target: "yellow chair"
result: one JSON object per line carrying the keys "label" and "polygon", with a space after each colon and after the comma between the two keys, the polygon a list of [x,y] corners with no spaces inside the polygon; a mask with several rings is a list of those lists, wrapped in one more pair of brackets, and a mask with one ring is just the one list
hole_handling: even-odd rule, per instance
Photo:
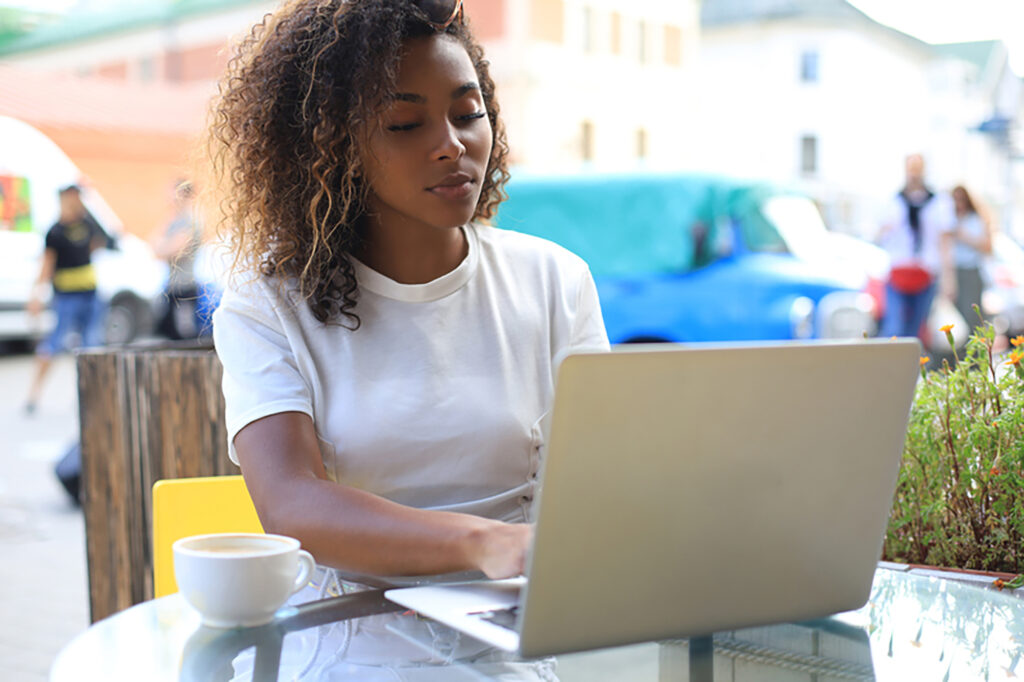
{"label": "yellow chair", "polygon": [[178,591],[174,574],[172,546],[177,539],[193,535],[226,532],[264,532],[241,475],[160,480],[154,484],[152,492],[153,520],[152,546],[153,550],[154,596],[161,597]]}

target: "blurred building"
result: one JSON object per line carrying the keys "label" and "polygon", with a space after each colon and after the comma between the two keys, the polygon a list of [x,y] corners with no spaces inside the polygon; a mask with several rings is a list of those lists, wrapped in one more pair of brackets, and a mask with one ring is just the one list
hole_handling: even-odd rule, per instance
{"label": "blurred building", "polygon": [[1013,185],[1007,145],[998,136],[977,131],[981,123],[995,119],[1022,123],[1022,82],[1010,71],[1005,45],[996,41],[950,45],[931,45],[876,22],[843,0],[703,0],[701,15],[700,79],[702,135],[699,166],[708,170],[751,175],[797,184],[819,199],[833,228],[864,235],[875,229],[880,203],[888,200],[902,183],[903,160],[908,153],[924,152],[932,181],[941,190],[963,181],[997,208],[1006,208]]}
{"label": "blurred building", "polygon": [[[167,186],[183,171],[202,123],[205,104],[226,64],[233,40],[279,3],[262,0],[153,0],[125,3],[114,10],[72,13],[23,31],[0,32],[0,65],[24,74],[0,92],[0,112],[24,119],[50,135],[83,169],[134,232],[148,234],[165,220]],[[635,0],[627,5],[609,0],[465,0],[466,13],[491,60],[515,163],[539,171],[572,171],[588,165],[600,167],[676,166],[694,152],[694,127],[689,116],[696,98],[694,88],[699,22],[698,0]],[[19,105],[26,84],[31,84],[32,106]]]}
{"label": "blurred building", "polygon": [[544,172],[573,171],[585,166],[620,169],[646,165],[676,167],[693,153],[696,64],[699,36],[699,0],[635,0],[629,3],[606,0],[466,0],[467,11],[486,46],[495,75],[515,161],[528,169]]}
{"label": "blurred building", "polygon": [[[203,121],[203,113],[210,94],[209,87],[148,85],[128,87],[124,84],[101,79],[87,79],[60,73],[41,75],[23,69],[0,64],[0,113],[31,124],[52,140],[73,160],[84,176],[81,181],[95,186],[114,209],[124,228],[143,236],[162,226],[168,217],[171,184],[185,172],[188,156]],[[0,169],[7,165],[0,146]]]}
{"label": "blurred building", "polygon": [[241,0],[205,1],[201,0],[163,1],[124,3],[115,10],[91,11],[82,9],[63,16],[40,16],[30,12],[20,31],[13,17],[8,17],[9,30],[0,33],[0,113],[29,122],[53,139],[71,158],[119,215],[127,230],[145,236],[161,229],[170,216],[170,188],[186,172],[205,118],[207,104],[227,60],[227,46],[231,36],[245,29],[275,3]]}

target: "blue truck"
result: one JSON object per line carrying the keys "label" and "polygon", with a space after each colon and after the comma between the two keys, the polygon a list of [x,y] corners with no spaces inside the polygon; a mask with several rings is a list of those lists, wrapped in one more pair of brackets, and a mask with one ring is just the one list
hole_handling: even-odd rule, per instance
{"label": "blue truck", "polygon": [[874,330],[874,308],[865,272],[836,257],[816,206],[808,197],[764,183],[695,174],[668,173],[517,176],[506,187],[509,198],[500,208],[494,224],[551,240],[576,253],[588,263],[596,281],[610,342],[695,342],[859,337]]}

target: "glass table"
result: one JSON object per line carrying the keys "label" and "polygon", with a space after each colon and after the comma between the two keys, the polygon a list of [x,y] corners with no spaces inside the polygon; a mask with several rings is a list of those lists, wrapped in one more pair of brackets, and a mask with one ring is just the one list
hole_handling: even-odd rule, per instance
{"label": "glass table", "polygon": [[201,627],[198,616],[177,594],[140,604],[97,623],[70,642],[57,657],[51,671],[51,682],[136,680],[215,681],[235,679],[278,680],[496,680],[627,681],[828,682],[858,680],[913,682],[1011,679],[1024,672],[1019,663],[1024,644],[1024,600],[994,591],[881,568],[876,573],[869,602],[861,609],[816,621],[749,628],[688,640],[669,640],[527,661],[497,651],[392,605],[376,589],[280,610],[274,622],[260,627],[223,630]]}

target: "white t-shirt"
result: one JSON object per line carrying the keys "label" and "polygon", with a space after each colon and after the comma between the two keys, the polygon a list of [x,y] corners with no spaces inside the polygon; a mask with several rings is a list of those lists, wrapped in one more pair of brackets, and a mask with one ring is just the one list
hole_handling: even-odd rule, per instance
{"label": "white t-shirt", "polygon": [[470,513],[511,522],[527,520],[539,470],[542,441],[541,421],[551,404],[557,359],[570,349],[608,349],[608,342],[592,277],[584,261],[557,245],[533,236],[475,224],[466,229],[469,254],[455,270],[427,284],[402,285],[355,261],[360,298],[354,310],[362,321],[357,331],[316,321],[305,302],[274,281],[259,277],[228,287],[214,316],[214,340],[224,368],[223,384],[230,457],[238,463],[232,440],[239,430],[256,419],[286,411],[306,412],[314,422],[327,475],[335,481],[414,507]]}
{"label": "white t-shirt", "polygon": [[914,236],[909,221],[909,214],[907,206],[903,199],[897,195],[888,208],[883,224],[891,227],[882,237],[879,243],[890,255],[892,266],[899,266],[916,264],[935,275],[941,271],[942,263],[940,244],[942,235],[953,231],[956,226],[956,216],[951,198],[947,194],[937,193],[922,208],[920,214],[921,241],[919,249],[915,250]]}
{"label": "white t-shirt", "polygon": [[[956,266],[960,268],[979,268],[983,260],[983,254],[976,248],[958,239],[954,245],[954,261]],[[958,227],[973,243],[986,237],[986,224],[979,214],[971,212],[958,219]]]}

